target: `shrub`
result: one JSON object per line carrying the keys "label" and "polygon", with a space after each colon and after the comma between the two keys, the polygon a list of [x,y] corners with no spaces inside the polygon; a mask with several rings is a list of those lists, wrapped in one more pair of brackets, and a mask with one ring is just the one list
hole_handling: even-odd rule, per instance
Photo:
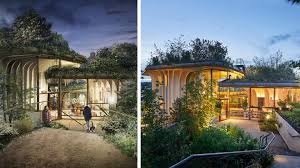
{"label": "shrub", "polygon": [[156,127],[143,132],[142,137],[142,163],[142,167],[168,167],[178,162],[191,154],[191,150],[189,138],[182,129],[178,128],[179,127],[174,128],[170,128]]}
{"label": "shrub", "polygon": [[125,116],[115,115],[113,115],[108,118],[105,119],[104,123],[99,123],[99,127],[103,130],[99,133],[102,135],[108,140],[115,144],[122,152],[131,157],[136,157],[137,151],[137,126],[136,119],[134,118],[129,118]]}
{"label": "shrub", "polygon": [[286,109],[287,103],[285,100],[280,100],[277,102],[278,106],[282,107],[280,108],[282,109]]}
{"label": "shrub", "polygon": [[231,126],[227,126],[219,128],[215,127],[211,127],[203,129],[200,133],[193,141],[192,149],[193,153],[202,153],[221,152],[225,152],[241,150],[249,150],[258,149],[258,144],[256,140],[251,138],[248,134],[244,133],[244,131],[239,128]]}
{"label": "shrub", "polygon": [[102,130],[107,134],[114,134],[118,132],[120,132],[120,130],[128,128],[127,127],[127,122],[129,122],[125,119],[120,117],[112,116],[108,118],[107,118],[105,122],[105,124],[100,125]]}
{"label": "shrub", "polygon": [[300,132],[300,109],[295,109],[291,111],[284,111],[280,113],[281,116],[290,123],[292,127],[293,126],[294,129]]}
{"label": "shrub", "polygon": [[23,134],[28,132],[32,130],[33,130],[33,125],[32,120],[28,117],[15,121],[14,126],[14,128],[16,128],[18,132],[18,133]]}
{"label": "shrub", "polygon": [[293,102],[289,104],[295,109],[300,109],[300,103],[296,102]]}
{"label": "shrub", "polygon": [[68,128],[64,125],[60,123],[55,122],[51,122],[48,127],[56,129],[63,129],[68,130]]}
{"label": "shrub", "polygon": [[277,126],[278,128],[278,123],[276,118],[276,114],[274,113],[267,113],[262,116],[262,120],[259,121],[260,130],[264,131],[277,133],[278,131]]}
{"label": "shrub", "polygon": [[18,133],[16,129],[12,127],[7,123],[3,122],[0,122],[0,143],[2,147],[0,147],[1,150],[3,146],[4,147],[5,144],[9,143],[12,139],[18,135]]}

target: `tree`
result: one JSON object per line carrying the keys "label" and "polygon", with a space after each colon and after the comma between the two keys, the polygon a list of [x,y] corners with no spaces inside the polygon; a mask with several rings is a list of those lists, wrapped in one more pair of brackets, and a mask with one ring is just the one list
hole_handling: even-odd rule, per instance
{"label": "tree", "polygon": [[198,38],[197,38],[191,42],[192,51],[191,52],[193,57],[195,61],[228,61],[226,57],[227,55],[227,47],[224,47],[221,42],[216,41],[204,40],[206,39],[201,40]]}
{"label": "tree", "polygon": [[182,123],[185,125],[184,127],[188,133],[192,137],[198,133],[202,128],[210,126],[212,123],[214,118],[218,115],[216,110],[217,106],[217,101],[215,97],[211,95],[213,87],[209,81],[205,80],[197,80],[191,82],[186,85],[185,90],[184,96],[178,99],[175,104],[175,109],[172,115],[173,115],[176,123]]}
{"label": "tree", "polygon": [[12,40],[11,37],[12,30],[9,28],[0,28],[0,48],[7,48],[11,47]]}
{"label": "tree", "polygon": [[69,51],[70,49],[68,42],[64,39],[62,35],[55,32],[53,34],[52,32],[48,40],[47,39],[47,43],[45,47],[46,48],[48,47],[53,50],[64,51]]}
{"label": "tree", "polygon": [[12,28],[13,32],[13,40],[15,44],[23,46],[28,46],[34,44],[36,44],[49,38],[51,34],[51,24],[47,22],[45,17],[40,16],[35,10],[32,9],[27,11],[22,15],[17,17],[14,22]]}
{"label": "tree", "polygon": [[300,4],[300,0],[288,0],[288,2],[291,2],[293,4]]}
{"label": "tree", "polygon": [[136,70],[137,64],[137,58],[136,60],[137,54],[137,48],[135,44],[127,43],[122,43],[120,44],[116,44],[111,47],[105,47],[98,50],[97,51],[94,57],[95,58],[88,59],[91,64],[91,66],[97,70],[101,70],[101,71],[110,73],[111,72],[120,72],[124,73],[136,74],[137,68]]}
{"label": "tree", "polygon": [[165,44],[166,48],[165,50],[159,49],[155,44],[155,50],[151,54],[151,59],[148,65],[166,65],[182,63],[198,62],[207,61],[219,61],[224,63],[228,65],[232,65],[230,58],[226,56],[228,52],[227,49],[221,42],[202,39],[197,38],[191,41],[188,46],[183,39],[181,35],[179,38],[175,38],[174,40],[170,40]]}
{"label": "tree", "polygon": [[137,116],[137,85],[136,81],[131,81],[129,82],[123,83],[120,93],[119,93],[117,106],[118,108],[121,112],[135,116]]}
{"label": "tree", "polygon": [[283,61],[283,57],[282,52],[278,51],[276,53],[267,58],[261,57],[256,57],[253,59],[254,63],[255,64],[246,68],[246,72],[245,79],[259,81],[268,81],[289,80],[295,80],[296,78],[295,74],[293,71],[290,61]]}

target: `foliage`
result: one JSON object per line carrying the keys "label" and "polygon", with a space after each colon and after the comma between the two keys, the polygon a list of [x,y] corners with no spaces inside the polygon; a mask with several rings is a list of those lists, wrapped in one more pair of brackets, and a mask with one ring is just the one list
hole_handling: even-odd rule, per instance
{"label": "foliage", "polygon": [[292,102],[290,103],[289,103],[292,107],[294,109],[300,109],[300,103],[296,102]]}
{"label": "foliage", "polygon": [[64,86],[62,90],[68,91],[71,90],[79,90],[84,89],[86,85],[86,81],[84,80],[74,80],[72,81],[66,85]]}
{"label": "foliage", "polygon": [[60,129],[69,130],[67,129],[69,128],[64,125],[60,123],[56,122],[50,122],[50,123],[49,127],[52,128],[56,129]]}
{"label": "foliage", "polygon": [[227,57],[227,52],[228,54],[227,47],[224,47],[221,42],[215,41],[206,40],[204,39],[202,40],[198,38],[195,38],[197,39],[191,41],[192,52],[192,56],[195,60],[200,61],[208,61],[206,60],[215,61],[224,61],[229,63],[230,61],[229,57]]}
{"label": "foliage", "polygon": [[34,45],[34,43],[37,43],[42,42],[48,38],[50,36],[51,32],[51,24],[47,22],[45,17],[40,16],[36,11],[31,9],[31,10],[26,11],[23,15],[16,17],[12,27],[13,40],[14,44],[17,44],[22,46],[27,46]]}
{"label": "foliage", "polygon": [[245,150],[249,150],[258,149],[258,144],[256,140],[251,138],[248,134],[244,133],[244,131],[236,127],[234,127],[229,125],[223,128],[211,127],[203,129],[201,131],[198,136],[194,139],[192,149],[193,153],[204,153],[219,152],[223,152]]}
{"label": "foliage", "polygon": [[282,107],[281,108],[281,109],[285,109],[287,106],[287,101],[285,100],[278,100],[278,103],[277,101],[278,106]]}
{"label": "foliage", "polygon": [[118,114],[114,114],[107,118],[106,119],[103,123],[99,123],[99,126],[101,129],[100,135],[102,135],[108,140],[115,144],[120,150],[129,156],[134,157],[138,156],[137,155],[137,125],[136,118],[129,118],[129,117]]}
{"label": "foliage", "polygon": [[183,129],[178,128],[172,129],[164,127],[156,127],[151,129],[143,130],[142,135],[142,163],[142,167],[168,167],[183,159],[191,154],[191,145],[189,141],[189,136],[184,133]]}
{"label": "foliage", "polygon": [[[211,114],[204,114],[216,107],[216,103],[210,98],[209,85],[205,85],[205,82],[196,81],[187,85],[184,97],[176,100],[175,106],[173,112],[175,124],[170,126],[170,125],[166,123],[167,119],[165,113],[160,107],[160,99],[157,95],[157,90],[146,89],[143,91],[142,114],[142,122],[143,126],[142,133],[142,167],[168,167],[178,162],[193,153],[216,152],[224,151],[245,150],[258,149],[259,147],[258,143],[242,130],[232,126],[220,127],[210,126]],[[234,163],[238,160],[238,163],[245,163],[250,164],[250,161],[254,161],[257,160],[259,164],[265,167],[269,166],[273,160],[269,161],[270,157],[272,160],[272,155],[268,154],[259,154],[251,156],[235,156],[234,158],[216,159],[212,159],[193,165],[198,168],[200,164],[206,167],[213,167],[217,161],[223,166]],[[205,102],[209,100],[213,102]]]}
{"label": "foliage", "polygon": [[102,48],[97,51],[97,53],[92,53],[86,64],[82,64],[80,68],[70,67],[64,67],[60,68],[56,66],[49,68],[46,72],[46,78],[70,77],[83,78],[96,78],[94,77],[105,79],[136,79],[137,63],[137,45],[130,43],[119,43],[121,44],[116,44],[109,48]]}
{"label": "foliage", "polygon": [[97,70],[100,70],[106,72],[113,72],[120,71],[125,70],[123,71],[129,72],[133,71],[132,73],[136,72],[137,68],[137,48],[136,44],[132,43],[120,43],[118,44],[114,44],[112,47],[108,48],[102,48],[98,50],[97,51],[92,59],[89,59],[89,64],[84,66],[89,66]]}
{"label": "foliage", "polygon": [[263,115],[265,116],[262,116],[262,120],[259,121],[259,124],[260,130],[268,132],[272,132],[277,133],[278,131],[277,127],[279,126],[279,125],[276,118],[276,114],[272,112],[273,113],[268,113]]}
{"label": "foliage", "polygon": [[112,116],[107,119],[106,120],[105,125],[101,125],[101,129],[107,134],[114,134],[121,131],[122,130],[127,128],[127,120],[126,120],[123,118],[119,118],[115,115]]}
{"label": "foliage", "polygon": [[246,80],[261,81],[268,81],[268,82],[272,81],[291,80],[295,80],[296,78],[292,68],[290,65],[290,62],[284,62],[282,53],[278,50],[276,53],[272,55],[268,58],[261,57],[261,58],[256,57],[253,59],[254,63],[255,64],[248,67],[247,66],[245,78]]}
{"label": "foliage", "polygon": [[74,59],[80,60],[81,62],[85,62],[85,58],[69,48],[68,41],[64,40],[63,36],[51,30],[51,23],[48,22],[44,16],[40,16],[35,10],[31,9],[26,11],[21,15],[17,16],[11,27],[7,28],[0,28],[0,48],[8,54],[22,54],[27,53],[50,54],[54,55],[67,57],[73,60]]}
{"label": "foliage", "polygon": [[136,80],[134,81],[131,80],[127,82],[122,84],[121,90],[118,95],[117,109],[122,112],[133,116],[137,116],[137,85]]}
{"label": "foliage", "polygon": [[[280,112],[280,114],[284,119],[288,121],[291,126],[293,126],[293,128],[299,132],[300,132],[300,108],[295,108],[291,111],[284,111]],[[299,104],[295,105],[298,106],[299,106]]]}
{"label": "foliage", "polygon": [[12,37],[10,36],[11,32],[11,29],[9,28],[0,28],[0,47],[7,48],[11,47],[12,39],[11,39]]}
{"label": "foliage", "polygon": [[201,128],[206,127],[212,124],[214,118],[218,115],[216,112],[216,106],[217,102],[216,98],[212,94],[213,88],[214,88],[212,84],[206,80],[197,80],[191,82],[187,84],[185,88],[185,92],[183,97],[176,101],[175,108],[173,115],[175,119],[175,122],[179,123],[183,123],[188,132],[192,135],[197,133]]}
{"label": "foliage", "polygon": [[300,4],[300,0],[288,0],[288,2],[291,2],[293,4]]}
{"label": "foliage", "polygon": [[242,107],[245,112],[248,108],[248,99],[247,98],[243,98],[242,103]]}
{"label": "foliage", "polygon": [[169,40],[166,44],[166,50],[159,49],[155,44],[155,51],[151,53],[152,57],[148,65],[166,65],[182,63],[186,63],[206,61],[218,61],[222,62],[226,65],[232,65],[231,61],[229,57],[227,57],[227,47],[223,46],[221,42],[202,39],[197,38],[191,41],[189,45],[182,39],[182,35],[178,38],[176,38],[172,41]]}
{"label": "foliage", "polygon": [[17,130],[14,128],[10,126],[11,125],[5,122],[1,121],[0,124],[0,144],[2,144],[0,148],[1,150],[4,146],[4,145],[8,144],[11,140],[19,134]]}
{"label": "foliage", "polygon": [[10,76],[6,76],[5,73],[4,73],[0,71],[0,92],[1,90],[0,99],[0,107],[1,109],[5,109],[4,116],[4,121],[7,122],[12,122],[15,120],[19,120],[24,118],[28,116],[24,107],[28,109],[29,109],[33,108],[23,99],[25,98],[27,99],[32,98],[33,93],[33,89],[22,89],[20,85],[20,79],[18,78],[13,78]]}
{"label": "foliage", "polygon": [[26,118],[23,118],[19,120],[15,121],[13,126],[16,130],[17,128],[17,130],[19,134],[23,134],[28,132],[32,130],[33,130],[33,124],[32,120],[28,117],[24,117]]}

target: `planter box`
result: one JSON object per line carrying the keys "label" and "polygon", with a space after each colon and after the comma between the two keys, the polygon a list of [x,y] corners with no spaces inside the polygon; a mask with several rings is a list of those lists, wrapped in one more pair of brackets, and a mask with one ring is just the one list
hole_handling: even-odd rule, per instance
{"label": "planter box", "polygon": [[278,130],[281,136],[284,140],[290,150],[300,153],[300,134],[285,120],[276,112],[276,116],[277,120],[280,125],[280,128],[279,126]]}

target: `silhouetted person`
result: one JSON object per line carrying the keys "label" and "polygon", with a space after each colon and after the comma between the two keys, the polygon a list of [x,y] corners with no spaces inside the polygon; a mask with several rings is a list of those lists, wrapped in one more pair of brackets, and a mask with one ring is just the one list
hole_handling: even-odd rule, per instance
{"label": "silhouetted person", "polygon": [[49,126],[51,121],[51,117],[50,112],[48,106],[45,106],[42,112],[42,119],[43,123],[45,126]]}
{"label": "silhouetted person", "polygon": [[83,112],[84,118],[86,122],[87,127],[87,131],[88,133],[90,129],[89,122],[91,119],[92,118],[91,109],[89,106],[85,106]]}

